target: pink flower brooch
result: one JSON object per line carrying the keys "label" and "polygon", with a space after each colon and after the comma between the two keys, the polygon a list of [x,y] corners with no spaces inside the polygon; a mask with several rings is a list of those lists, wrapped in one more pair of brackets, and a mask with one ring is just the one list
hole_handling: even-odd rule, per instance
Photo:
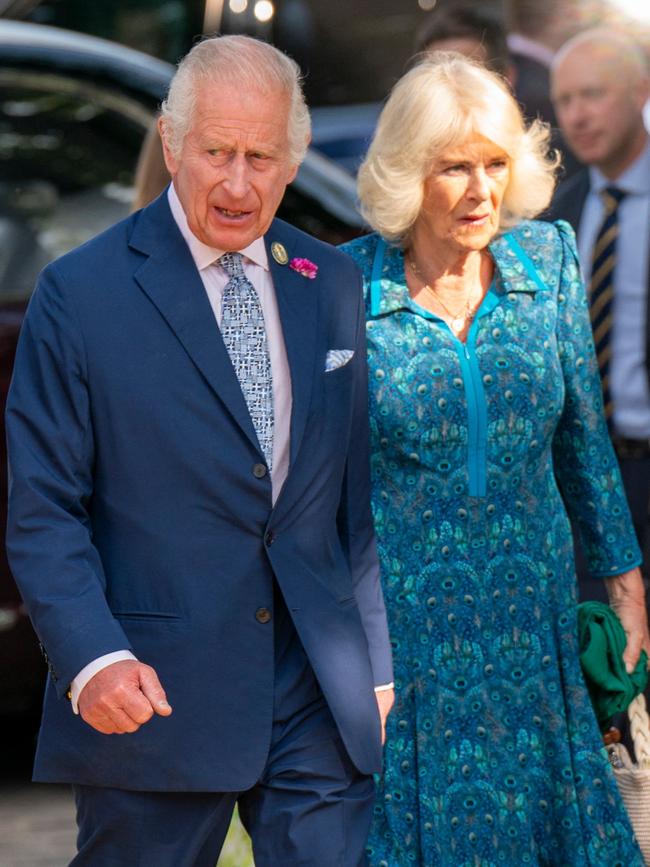
{"label": "pink flower brooch", "polygon": [[289,263],[289,267],[294,270],[302,276],[313,280],[317,276],[318,270],[318,266],[307,258],[292,258]]}

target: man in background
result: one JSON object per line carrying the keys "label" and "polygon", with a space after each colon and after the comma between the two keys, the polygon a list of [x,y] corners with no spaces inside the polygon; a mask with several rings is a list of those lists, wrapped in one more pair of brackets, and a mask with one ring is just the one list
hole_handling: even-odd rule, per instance
{"label": "man in background", "polygon": [[[550,98],[549,70],[555,50],[567,36],[576,32],[583,20],[583,15],[571,14],[572,6],[562,15],[553,0],[542,9],[523,0],[510,0],[505,18],[500,7],[480,5],[463,0],[438,6],[425,18],[416,35],[416,60],[427,51],[441,50],[456,51],[484,65],[503,76],[507,80],[528,121],[539,117],[552,126],[552,145],[562,153],[562,176],[566,177],[578,168],[579,164],[568,150],[557,127],[557,122]],[[507,24],[517,28],[517,32],[508,34]]]}
{"label": "man in background", "polygon": [[[552,96],[559,123],[568,146],[586,167],[560,185],[551,207],[550,218],[567,220],[577,232],[581,268],[589,292],[592,323],[603,386],[605,408],[641,548],[646,553],[650,470],[650,312],[648,301],[650,278],[650,141],[643,122],[643,108],[650,90],[644,53],[628,36],[598,27],[574,37],[559,50],[552,64]],[[587,595],[598,595],[598,582],[593,582]]]}
{"label": "man in background", "polygon": [[418,55],[432,50],[455,51],[484,65],[506,78],[513,85],[513,69],[509,54],[504,25],[499,13],[493,8],[466,3],[448,3],[434,9],[423,21],[416,34],[415,49]]}

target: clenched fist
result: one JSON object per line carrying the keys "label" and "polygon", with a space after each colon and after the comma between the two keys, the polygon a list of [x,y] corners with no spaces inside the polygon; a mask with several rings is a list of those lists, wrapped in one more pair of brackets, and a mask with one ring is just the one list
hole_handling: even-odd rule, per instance
{"label": "clenched fist", "polygon": [[124,660],[112,664],[99,671],[86,685],[79,696],[78,705],[79,712],[84,721],[99,732],[106,734],[121,734],[135,732],[155,714],[168,717],[172,711],[154,668],[135,660]]}

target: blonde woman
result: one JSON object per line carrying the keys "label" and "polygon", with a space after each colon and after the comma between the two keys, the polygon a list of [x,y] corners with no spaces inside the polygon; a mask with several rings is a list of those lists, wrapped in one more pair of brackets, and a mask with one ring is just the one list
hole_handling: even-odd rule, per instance
{"label": "blonde woman", "polygon": [[371,867],[442,867],[643,865],[610,773],[579,666],[576,629],[576,580],[569,518],[579,530],[594,575],[603,577],[628,634],[625,662],[635,665],[642,647],[650,651],[637,546],[604,418],[586,302],[570,226],[531,221],[550,202],[556,162],[548,157],[548,131],[539,121],[526,129],[516,103],[499,77],[457,55],[439,54],[415,67],[397,84],[385,108],[358,182],[363,210],[375,233],[346,246],[364,273],[367,302],[374,510],[395,659],[397,701],[388,725],[384,776],[380,785],[369,849]]}

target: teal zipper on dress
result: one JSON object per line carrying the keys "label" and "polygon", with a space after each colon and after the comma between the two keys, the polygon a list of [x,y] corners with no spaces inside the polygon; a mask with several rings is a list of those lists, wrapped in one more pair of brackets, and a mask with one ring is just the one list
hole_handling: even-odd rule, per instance
{"label": "teal zipper on dress", "polygon": [[487,492],[487,409],[484,388],[475,348],[477,319],[475,319],[470,328],[466,344],[455,338],[457,353],[461,369],[467,406],[469,497],[485,497]]}
{"label": "teal zipper on dress", "polygon": [[[425,318],[435,321],[448,330],[454,342],[459,360],[467,406],[469,497],[485,497],[487,493],[487,429],[488,423],[487,406],[483,382],[475,347],[479,319],[493,310],[498,303],[493,284],[489,289],[479,307],[469,330],[466,343],[459,340],[446,322],[410,299],[411,307]],[[381,308],[381,280],[386,244],[384,240],[379,237],[373,260],[370,291],[371,315],[379,315]]]}

